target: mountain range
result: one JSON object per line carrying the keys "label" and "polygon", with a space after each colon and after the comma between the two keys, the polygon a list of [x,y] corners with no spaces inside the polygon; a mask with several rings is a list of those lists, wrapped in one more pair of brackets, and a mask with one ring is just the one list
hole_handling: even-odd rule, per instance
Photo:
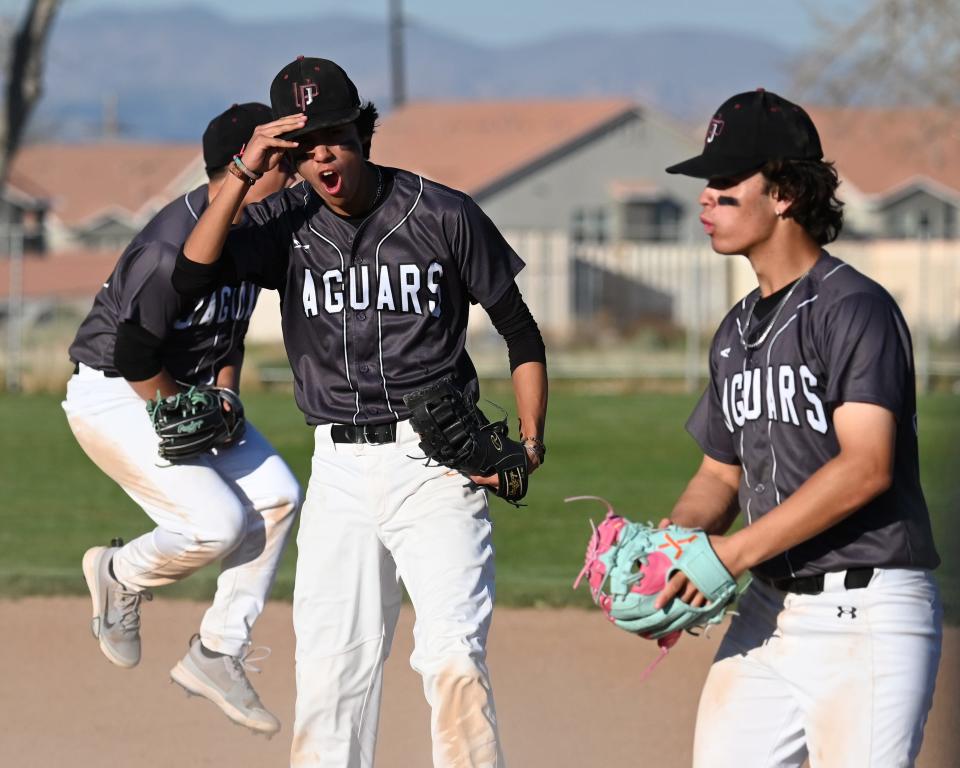
{"label": "mountain range", "polygon": [[[391,105],[386,23],[350,15],[320,15],[295,21],[231,20],[208,10],[190,5],[168,10],[100,10],[58,17],[49,42],[44,94],[31,125],[31,139],[83,140],[104,136],[104,117],[123,138],[196,141],[210,117],[236,101],[267,100],[272,75],[299,54],[335,59],[351,74],[363,98],[375,101],[385,114]],[[408,100],[448,100],[599,97],[624,96],[683,120],[700,121],[731,93],[761,86],[775,91],[790,85],[790,64],[800,52],[750,36],[693,27],[558,35],[520,44],[487,46],[447,34],[419,21],[409,19],[405,26],[405,67]]]}

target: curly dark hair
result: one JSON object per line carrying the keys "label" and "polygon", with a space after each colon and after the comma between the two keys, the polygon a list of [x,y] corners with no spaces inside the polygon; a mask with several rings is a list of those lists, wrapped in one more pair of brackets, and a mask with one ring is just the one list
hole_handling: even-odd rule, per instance
{"label": "curly dark hair", "polygon": [[795,220],[820,246],[835,241],[843,226],[843,202],[837,198],[836,193],[839,183],[838,175],[833,163],[819,160],[770,160],[760,169],[766,181],[766,192],[773,191],[778,199],[790,200],[791,204],[783,215]]}
{"label": "curly dark hair", "polygon": [[372,137],[376,129],[379,117],[379,113],[375,105],[371,102],[367,102],[361,106],[360,113],[354,122],[361,140],[364,158],[369,159],[370,154]]}

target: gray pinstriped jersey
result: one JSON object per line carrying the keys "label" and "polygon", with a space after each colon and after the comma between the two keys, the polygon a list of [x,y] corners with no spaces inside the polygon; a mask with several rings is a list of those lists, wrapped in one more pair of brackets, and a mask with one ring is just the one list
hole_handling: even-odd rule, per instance
{"label": "gray pinstriped jersey", "polygon": [[[779,312],[771,312],[751,334],[750,316],[760,292],[754,291],[730,311],[718,329],[710,349],[710,382],[686,426],[707,456],[742,467],[739,503],[749,525],[786,499],[815,472],[840,451],[831,418],[834,407],[846,402],[874,403],[891,411],[898,421],[892,487],[834,527],[754,569],[766,577],[804,576],[861,566],[935,568],[939,563],[919,478],[913,355],[909,331],[895,302],[883,288],[845,263],[824,252],[809,274],[798,282]],[[748,349],[753,340],[765,336],[763,343]]]}
{"label": "gray pinstriped jersey", "polygon": [[451,373],[459,386],[477,395],[477,375],[465,348],[469,303],[474,302],[488,308],[502,296],[524,265],[489,219],[467,195],[402,170],[382,168],[390,188],[385,200],[358,226],[333,214],[305,182],[247,208],[251,224],[232,231],[220,259],[224,273],[280,291],[284,342],[295,379],[295,395],[308,423],[383,424],[409,416],[401,396]]}
{"label": "gray pinstriped jersey", "polygon": [[160,351],[163,367],[177,380],[187,383],[212,383],[220,367],[242,344],[260,289],[251,283],[237,282],[222,285],[190,307],[184,307],[170,280],[178,252],[207,204],[207,186],[203,185],[168,204],[153,218],[125,249],[116,266],[95,298],[93,307],[81,325],[69,351],[70,359],[113,375],[119,375],[114,363],[114,349],[119,323],[132,321],[163,341]]}

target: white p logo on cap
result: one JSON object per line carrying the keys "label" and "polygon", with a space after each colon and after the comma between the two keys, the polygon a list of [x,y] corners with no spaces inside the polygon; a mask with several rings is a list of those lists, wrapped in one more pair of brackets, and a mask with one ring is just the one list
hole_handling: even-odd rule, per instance
{"label": "white p logo on cap", "polygon": [[706,144],[710,144],[717,136],[721,134],[724,126],[724,121],[716,116],[710,122],[705,139]]}
{"label": "white p logo on cap", "polygon": [[318,86],[313,83],[302,84],[293,83],[295,104],[300,108],[304,109],[310,104],[318,94],[319,90]]}

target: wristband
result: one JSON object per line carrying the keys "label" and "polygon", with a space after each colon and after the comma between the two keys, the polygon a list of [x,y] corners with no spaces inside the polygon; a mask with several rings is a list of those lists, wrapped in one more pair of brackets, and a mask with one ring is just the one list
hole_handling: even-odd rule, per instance
{"label": "wristband", "polygon": [[249,186],[251,186],[255,183],[255,179],[246,175],[238,166],[232,163],[227,166],[228,172]]}
{"label": "wristband", "polygon": [[541,438],[537,437],[523,437],[521,434],[521,443],[528,454],[534,457],[538,466],[543,464],[545,456],[546,450],[545,446]]}
{"label": "wristband", "polygon": [[262,177],[263,173],[257,173],[251,170],[244,164],[240,155],[239,154],[234,156],[233,161],[234,165],[245,175],[250,179],[252,183],[258,180]]}

